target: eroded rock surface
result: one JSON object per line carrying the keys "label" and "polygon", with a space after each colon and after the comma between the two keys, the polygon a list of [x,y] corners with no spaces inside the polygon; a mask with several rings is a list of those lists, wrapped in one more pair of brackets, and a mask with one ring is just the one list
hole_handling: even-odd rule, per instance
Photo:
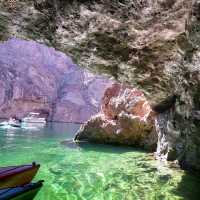
{"label": "eroded rock surface", "polygon": [[15,116],[19,118],[24,117],[29,112],[36,111],[50,114],[48,120],[56,121],[71,122],[84,122],[92,115],[98,112],[99,108],[99,104],[105,90],[109,85],[112,82],[104,77],[97,76],[85,70],[81,69],[73,63],[71,59],[64,54],[53,49],[32,41],[26,41],[17,39],[13,39],[0,44],[0,114],[0,118],[8,118],[12,116]]}
{"label": "eroded rock surface", "polygon": [[101,112],[94,116],[83,125],[77,134],[75,138],[77,140],[88,140],[92,142],[105,143],[140,146],[150,150],[155,150],[156,145],[157,141],[157,136],[155,132],[154,122],[155,114],[152,110],[143,93],[134,88],[116,83],[107,89],[105,93],[102,101]]}
{"label": "eroded rock surface", "polygon": [[158,102],[162,99],[171,94],[171,90],[173,86],[173,77],[176,66],[180,64],[186,50],[188,53],[188,57],[193,48],[188,42],[186,38],[186,26],[188,17],[191,11],[192,0],[135,0],[111,1],[107,0],[81,1],[46,0],[22,1],[16,0],[14,4],[15,8],[11,9],[7,0],[0,3],[1,7],[0,16],[0,23],[2,27],[1,39],[15,36],[18,37],[29,38],[55,47],[72,56],[81,66],[89,68],[96,72],[104,72],[109,74],[121,81],[139,87],[151,101]]}

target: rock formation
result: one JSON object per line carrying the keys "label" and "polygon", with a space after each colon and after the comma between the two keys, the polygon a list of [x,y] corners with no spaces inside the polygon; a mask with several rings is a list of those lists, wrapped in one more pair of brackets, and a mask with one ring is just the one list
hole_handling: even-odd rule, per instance
{"label": "rock formation", "polygon": [[143,147],[150,150],[155,150],[157,141],[157,135],[155,131],[154,122],[155,114],[152,110],[143,93],[133,88],[123,85],[115,83],[106,90],[103,98],[101,108],[101,112],[94,116],[83,125],[77,134],[75,138],[77,140],[87,140],[92,142],[105,143],[117,144],[126,145],[131,145]]}
{"label": "rock formation", "polygon": [[0,44],[0,84],[1,88],[0,95],[0,118],[8,118],[12,116],[15,116],[19,118],[23,117],[28,113],[32,111],[40,112],[49,114],[48,120],[54,121],[71,122],[84,122],[92,115],[98,112],[99,108],[99,104],[105,90],[111,81],[103,77],[98,76],[80,68],[73,63],[70,58],[62,53],[35,42],[16,39],[13,39]]}
{"label": "rock formation", "polygon": [[61,0],[36,0],[32,1],[26,0],[21,1],[16,0],[14,5],[10,6],[7,1],[0,1],[0,40],[5,40],[12,36],[31,39],[53,46],[73,57],[77,63],[96,72],[107,73],[119,80],[143,91],[149,102],[153,105],[157,105],[169,96],[177,95],[177,99],[173,108],[160,114],[157,127],[160,134],[159,141],[160,143],[157,154],[165,158],[173,152],[173,159],[178,159],[183,167],[200,170],[200,163],[199,159],[200,153],[199,147],[200,143],[200,138],[199,134],[200,126],[199,119],[197,114],[200,110],[200,38],[199,34],[200,26],[200,5],[199,0],[124,0],[117,1],[103,0],[84,1],[78,0],[65,1]]}

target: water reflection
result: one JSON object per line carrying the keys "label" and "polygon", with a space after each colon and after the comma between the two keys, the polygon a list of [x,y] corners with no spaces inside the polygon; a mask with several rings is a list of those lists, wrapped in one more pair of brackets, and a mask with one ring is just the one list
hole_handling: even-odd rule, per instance
{"label": "water reflection", "polygon": [[5,127],[7,126],[0,127],[0,149],[8,148],[12,148],[14,144],[20,142],[24,144],[24,145],[29,144],[31,144],[33,140],[38,140],[42,138],[46,138],[49,140],[56,139],[54,138],[60,137],[71,139],[74,137],[75,132],[79,129],[80,125],[81,124],[76,124],[68,123],[70,124],[64,123],[47,123],[45,126],[40,124],[32,123],[26,123],[20,128],[13,127],[9,126]]}

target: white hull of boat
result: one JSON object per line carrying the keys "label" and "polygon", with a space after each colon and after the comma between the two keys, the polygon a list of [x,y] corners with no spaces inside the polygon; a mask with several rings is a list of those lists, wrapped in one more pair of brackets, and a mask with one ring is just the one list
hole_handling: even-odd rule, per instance
{"label": "white hull of boat", "polygon": [[8,125],[8,122],[6,121],[3,122],[2,123],[1,121],[0,126],[4,126]]}
{"label": "white hull of boat", "polygon": [[33,118],[35,119],[31,118],[25,118],[21,120],[23,121],[21,122],[28,123],[39,123],[46,124],[46,120],[43,118]]}
{"label": "white hull of boat", "polygon": [[11,128],[20,128],[21,126],[21,124],[12,122],[13,123],[9,122],[1,122],[0,125],[0,127],[8,129]]}

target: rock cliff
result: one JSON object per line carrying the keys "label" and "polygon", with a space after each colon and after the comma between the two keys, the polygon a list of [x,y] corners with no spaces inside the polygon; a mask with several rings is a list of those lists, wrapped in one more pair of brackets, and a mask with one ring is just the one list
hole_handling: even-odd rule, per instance
{"label": "rock cliff", "polygon": [[[159,143],[157,153],[158,158],[174,159],[178,159],[183,167],[187,168],[200,170],[200,163],[199,159],[200,153],[200,138],[199,134],[200,126],[199,120],[200,100],[200,39],[199,35],[200,25],[200,14],[199,16],[200,5],[199,0],[122,0],[118,1],[102,0],[72,0],[68,1],[60,0],[35,0],[11,1],[15,3],[11,5],[9,0],[0,2],[0,39],[3,40],[13,36],[32,39],[55,47],[73,57],[80,65],[91,69],[96,72],[107,73],[114,77],[123,83],[129,84],[143,91],[153,108],[161,111],[157,123],[157,130],[159,133]],[[165,106],[165,100],[177,96],[173,106]]]}
{"label": "rock cliff", "polygon": [[92,115],[98,112],[99,108],[99,104],[105,90],[110,85],[111,81],[103,77],[98,76],[91,73],[86,70],[80,69],[77,65],[73,64],[72,60],[64,54],[53,49],[32,41],[28,41],[17,39],[13,39],[0,44],[0,85],[1,89],[0,94],[0,118],[8,118],[14,116],[20,118],[32,111],[37,111],[49,115],[48,120],[54,121],[71,122],[84,122]]}

